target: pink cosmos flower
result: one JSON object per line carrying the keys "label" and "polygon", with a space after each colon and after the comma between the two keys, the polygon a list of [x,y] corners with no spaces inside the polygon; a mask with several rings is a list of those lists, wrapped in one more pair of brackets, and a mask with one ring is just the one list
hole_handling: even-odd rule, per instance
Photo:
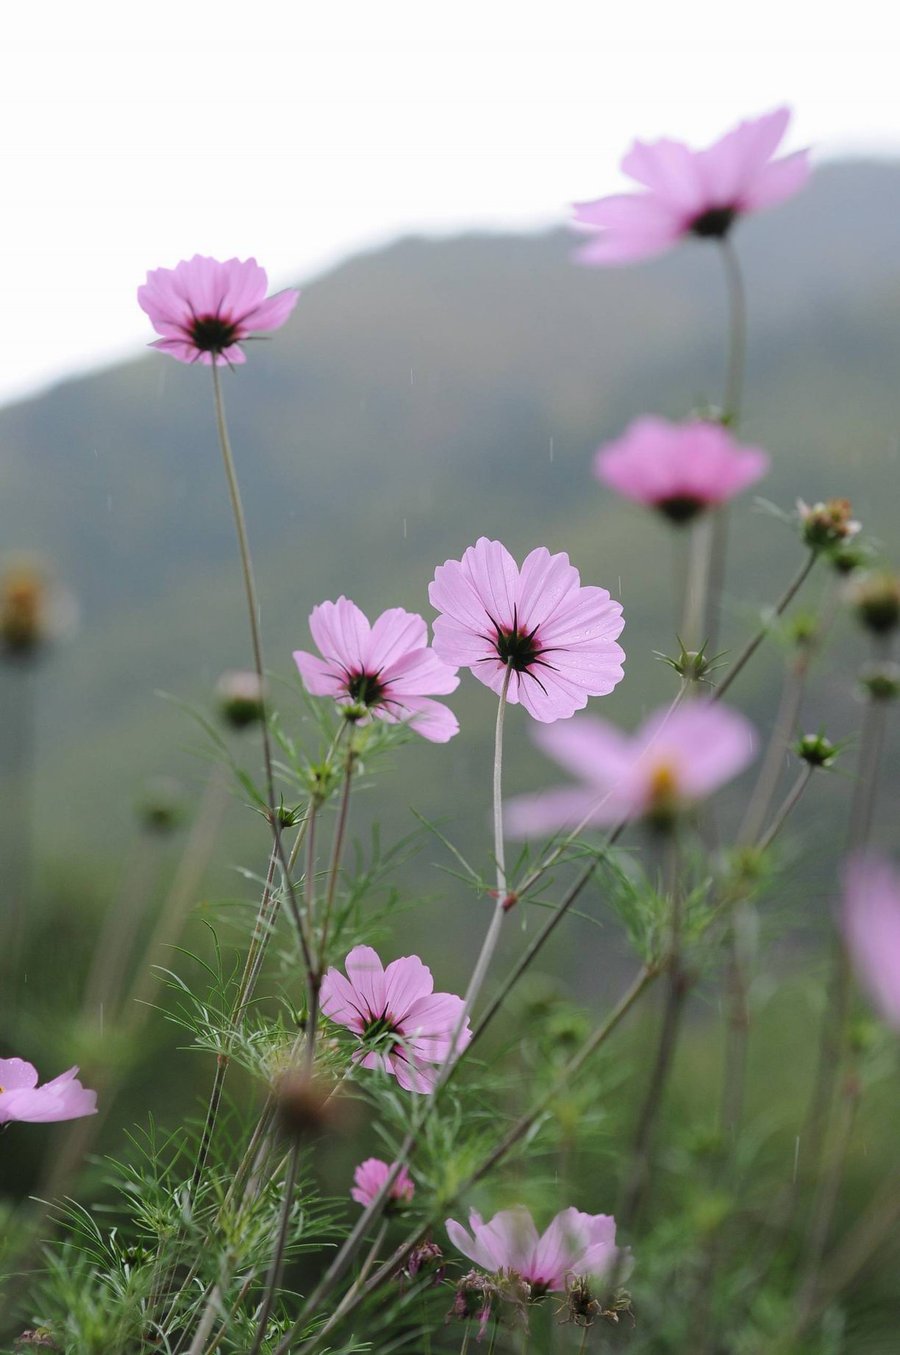
{"label": "pink cosmos flower", "polygon": [[706,150],[694,151],[682,143],[666,139],[651,143],[636,142],[621,163],[621,170],[642,186],[642,190],[575,205],[575,223],[601,233],[576,256],[584,263],[605,265],[627,263],[662,254],[685,236],[718,239],[725,237],[738,217],[781,203],[804,187],[810,175],[809,152],[805,150],[776,160],[772,158],[787,129],[791,111],[784,107],[759,118],[741,123]]}
{"label": "pink cosmos flower", "polygon": [[615,1268],[621,1254],[615,1244],[616,1224],[612,1215],[590,1215],[569,1207],[558,1214],[540,1237],[530,1213],[523,1205],[496,1214],[487,1224],[475,1210],[468,1215],[470,1232],[453,1219],[448,1219],[445,1225],[450,1240],[464,1255],[492,1274],[502,1271],[513,1272],[529,1283],[533,1298],[547,1292],[565,1291],[567,1278],[575,1276],[603,1277]]}
{"label": "pink cosmos flower", "polygon": [[501,693],[508,666],[510,671],[507,699],[514,704],[521,702],[534,718],[545,723],[567,717],[586,705],[588,697],[609,694],[623,677],[624,652],[616,642],[624,624],[621,606],[601,587],[581,587],[579,574],[565,553],[552,555],[543,547],[535,549],[526,558],[520,570],[503,544],[481,537],[461,558],[438,567],[429,589],[430,602],[441,613],[434,622],[434,651],[448,663],[467,667],[494,692]]}
{"label": "pink cosmos flower", "polygon": [[38,1073],[32,1065],[19,1058],[0,1059],[0,1125],[12,1121],[43,1122],[61,1121],[96,1114],[96,1092],[84,1089],[76,1077],[79,1068],[73,1067],[50,1082],[37,1086]]}
{"label": "pink cosmos flower", "polygon": [[[354,1185],[350,1193],[353,1200],[366,1208],[379,1194],[392,1168],[388,1164],[378,1158],[369,1158],[357,1166],[354,1173]],[[414,1184],[405,1166],[400,1169],[391,1186],[388,1195],[389,1201],[408,1202],[412,1200],[415,1190]]]}
{"label": "pink cosmos flower", "polygon": [[239,344],[257,331],[275,330],[285,323],[298,299],[299,291],[289,289],[267,299],[267,274],[253,259],[220,261],[198,255],[180,262],[174,269],[161,268],[148,272],[146,283],[137,289],[138,302],[162,337],[151,344],[185,363],[240,365],[247,360]]}
{"label": "pink cosmos flower", "polygon": [[586,714],[567,726],[538,731],[534,739],[542,750],[579,778],[581,785],[516,798],[508,805],[508,827],[513,837],[532,837],[585,825],[603,825],[643,817],[667,822],[672,814],[695,803],[740,773],[756,755],[756,732],[743,715],[720,704],[697,699],[674,710],[667,708],[652,715],[633,736],[625,735],[608,722]]}
{"label": "pink cosmos flower", "polygon": [[769,457],[762,449],[739,445],[727,429],[718,424],[696,419],[680,425],[648,415],[633,422],[619,439],[600,448],[593,460],[596,477],[632,501],[657,509],[676,524],[687,522],[705,509],[725,502],[762,477],[769,467]]}
{"label": "pink cosmos flower", "polygon": [[457,719],[444,704],[431,700],[427,694],[448,694],[460,684],[455,667],[448,667],[428,646],[427,625],[421,616],[396,608],[383,612],[371,626],[362,611],[343,595],[335,602],[323,602],[314,608],[309,620],[312,636],[324,658],[298,650],[293,656],[308,691],[315,696],[332,696],[342,704],[363,707],[370,715],[391,723],[404,722],[431,742],[446,742],[459,731]]}
{"label": "pink cosmos flower", "polygon": [[886,1021],[900,1031],[900,875],[887,860],[875,855],[867,855],[852,859],[844,874],[843,927],[845,939],[859,977]]}
{"label": "pink cosmos flower", "polygon": [[468,1019],[460,1029],[464,1005],[462,998],[446,993],[434,993],[432,973],[416,955],[396,959],[384,969],[376,952],[368,946],[356,946],[345,958],[346,978],[333,967],[326,972],[321,989],[321,1009],[326,1016],[358,1035],[362,1046],[353,1056],[353,1061],[366,1069],[380,1069],[395,1077],[403,1089],[426,1093],[434,1090],[440,1066],[450,1058],[455,1033],[455,1053],[459,1053],[472,1039]]}

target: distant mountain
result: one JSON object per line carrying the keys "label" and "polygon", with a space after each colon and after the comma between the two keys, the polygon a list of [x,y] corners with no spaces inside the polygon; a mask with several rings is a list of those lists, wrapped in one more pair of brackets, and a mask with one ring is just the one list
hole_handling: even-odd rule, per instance
{"label": "distant mountain", "polygon": [[[608,271],[573,266],[571,235],[537,236],[476,235],[447,240],[408,239],[344,263],[308,287],[288,328],[253,349],[248,367],[225,377],[227,403],[258,570],[268,665],[289,679],[292,649],[308,641],[306,619],[314,602],[345,592],[372,612],[398,603],[430,614],[425,591],[435,565],[486,533],[520,553],[539,543],[568,551],[586,579],[608,586],[627,608],[628,678],[603,709],[628,723],[672,689],[652,650],[674,647],[672,547],[667,533],[599,488],[588,473],[592,450],[644,410],[676,416],[720,394],[724,360],[724,285],[714,248],[689,245],[651,266]],[[43,852],[65,859],[99,854],[126,834],[131,803],[146,775],[174,769],[198,785],[205,768],[183,752],[197,734],[181,711],[154,695],[159,689],[202,703],[222,668],[247,664],[249,651],[232,528],[214,433],[209,375],[151,353],[117,369],[70,383],[0,413],[0,536],[3,551],[45,551],[80,601],[80,628],[38,675],[40,843]],[[807,193],[775,212],[742,224],[736,241],[746,270],[751,325],[743,434],[771,449],[776,466],[762,493],[787,510],[796,500],[848,494],[865,523],[889,542],[896,538],[900,332],[900,166],[854,163],[825,167]],[[461,815],[462,838],[480,842],[484,823],[491,704],[484,689],[467,679],[454,701],[468,731],[447,748],[409,747],[379,790],[378,811],[398,828],[410,826],[406,804],[415,795],[433,815]],[[781,522],[751,511],[749,499],[734,526],[725,636],[740,637],[797,566],[800,546]],[[855,728],[851,673],[838,656],[819,686],[837,736]],[[536,785],[544,774],[515,717],[508,777]],[[775,651],[745,688],[763,716],[778,693]],[[847,783],[821,793],[837,815]],[[861,643],[852,637],[840,652],[854,665]],[[18,719],[7,675],[8,719]]]}

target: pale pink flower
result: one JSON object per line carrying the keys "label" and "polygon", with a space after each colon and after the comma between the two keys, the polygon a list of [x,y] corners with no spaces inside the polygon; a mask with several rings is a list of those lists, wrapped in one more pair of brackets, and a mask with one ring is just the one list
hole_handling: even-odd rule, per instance
{"label": "pale pink flower", "polygon": [[0,1059],[0,1125],[12,1121],[47,1122],[68,1120],[96,1113],[96,1092],[84,1089],[76,1077],[79,1068],[73,1067],[50,1082],[37,1086],[38,1074],[34,1066],[18,1058]]}
{"label": "pale pink flower", "polygon": [[[371,1204],[381,1191],[392,1168],[385,1162],[376,1158],[369,1158],[357,1166],[354,1173],[354,1184],[350,1193],[353,1200],[365,1207]],[[388,1201],[407,1202],[412,1200],[415,1190],[414,1184],[405,1166],[402,1166],[397,1174],[388,1192]]]}
{"label": "pale pink flower", "polygon": [[537,731],[534,738],[541,750],[579,778],[580,785],[514,798],[507,807],[507,825],[512,836],[532,837],[585,825],[602,825],[644,817],[668,820],[672,814],[691,806],[743,771],[756,754],[757,741],[754,729],[741,713],[707,700],[695,700],[681,706],[655,712],[632,737],[596,716],[583,715],[566,726]]}
{"label": "pale pink flower", "polygon": [[843,931],[856,971],[876,1006],[889,1024],[900,1031],[900,873],[886,860],[874,854],[857,857],[850,862],[844,874]]}
{"label": "pale pink flower", "polygon": [[705,509],[727,501],[762,477],[769,467],[769,456],[759,448],[740,445],[722,425],[696,419],[680,425],[649,415],[634,421],[620,438],[599,448],[593,464],[596,476],[625,497],[658,510],[675,523],[687,522]]}
{"label": "pale pink flower", "polygon": [[722,239],[739,217],[778,204],[803,189],[810,175],[809,152],[804,150],[774,161],[773,157],[786,131],[791,111],[785,107],[739,125],[707,149],[695,152],[681,142],[665,139],[652,143],[636,142],[621,163],[621,170],[643,187],[639,191],[575,205],[575,222],[600,234],[577,255],[582,262],[602,265],[628,263],[662,254],[684,236]]}
{"label": "pale pink flower", "polygon": [[567,717],[585,706],[589,697],[608,694],[622,678],[623,649],[615,642],[624,625],[621,606],[601,587],[581,587],[579,574],[565,553],[551,555],[543,546],[527,555],[520,570],[502,543],[482,538],[465,552],[461,561],[452,560],[438,567],[428,593],[432,604],[440,614],[434,622],[434,650],[446,662],[465,667],[496,693],[500,693],[509,667],[508,702],[521,703],[534,718],[545,723]]}
{"label": "pale pink flower", "polygon": [[196,254],[192,259],[179,262],[174,269],[160,268],[148,272],[146,283],[137,289],[138,302],[162,337],[151,344],[185,363],[236,365],[247,361],[239,343],[257,332],[277,329],[285,323],[298,299],[299,291],[286,290],[266,299],[267,274],[253,259],[220,261]]}
{"label": "pale pink flower", "polygon": [[616,1220],[610,1215],[590,1215],[569,1207],[557,1214],[545,1232],[539,1236],[530,1212],[521,1205],[495,1214],[487,1224],[475,1210],[468,1215],[470,1232],[452,1218],[445,1225],[450,1240],[463,1254],[489,1273],[512,1272],[529,1283],[534,1297],[544,1293],[565,1291],[567,1279],[576,1276],[593,1276],[599,1279],[620,1268],[620,1252],[615,1243]]}
{"label": "pale pink flower", "polygon": [[343,595],[335,602],[323,602],[315,607],[309,619],[310,630],[323,658],[298,650],[293,656],[308,691],[315,696],[330,696],[342,704],[360,708],[368,714],[391,723],[403,722],[432,742],[446,742],[458,732],[457,718],[442,703],[429,699],[429,694],[449,694],[460,684],[455,667],[447,666],[428,646],[427,626],[423,618],[397,607],[383,612],[371,626],[363,612]]}
{"label": "pale pink flower", "polygon": [[468,1019],[461,1025],[464,1006],[462,998],[446,993],[434,993],[432,973],[416,955],[397,959],[384,968],[376,952],[368,946],[356,946],[345,958],[346,977],[333,967],[326,972],[321,989],[321,1007],[324,1014],[357,1035],[362,1046],[353,1056],[353,1061],[366,1069],[380,1069],[395,1077],[404,1089],[419,1092],[433,1092],[440,1067],[450,1058],[454,1045],[457,1055],[469,1042],[471,1035]]}

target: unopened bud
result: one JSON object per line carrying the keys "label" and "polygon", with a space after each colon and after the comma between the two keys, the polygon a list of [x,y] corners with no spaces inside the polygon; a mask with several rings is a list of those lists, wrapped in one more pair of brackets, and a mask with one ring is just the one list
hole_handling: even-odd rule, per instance
{"label": "unopened bud", "polygon": [[255,670],[225,672],[216,683],[215,695],[222,718],[232,729],[241,730],[264,719],[266,691]]}
{"label": "unopened bud", "polygon": [[798,757],[812,767],[827,768],[832,765],[838,753],[837,747],[822,733],[802,735],[795,746],[795,750]]}
{"label": "unopened bud", "polygon": [[870,564],[871,552],[864,544],[852,540],[840,544],[831,550],[828,557],[830,563],[836,572],[846,576]]}
{"label": "unopened bud", "polygon": [[183,787],[172,778],[160,777],[147,782],[136,807],[137,816],[143,828],[152,833],[165,834],[173,831],[180,827],[185,817],[185,807]]}
{"label": "unopened bud", "polygon": [[698,650],[688,650],[679,638],[679,653],[675,656],[670,656],[657,652],[655,656],[672,669],[686,682],[697,683],[708,682],[711,674],[720,666],[721,654],[709,656],[704,645]]}
{"label": "unopened bud", "polygon": [[900,621],[900,577],[888,571],[880,571],[868,574],[851,584],[850,596],[859,620],[867,629],[876,634],[883,635],[895,629]]}
{"label": "unopened bud", "polygon": [[891,701],[900,696],[900,667],[893,663],[883,663],[863,670],[860,675],[860,682],[863,689],[873,701]]}

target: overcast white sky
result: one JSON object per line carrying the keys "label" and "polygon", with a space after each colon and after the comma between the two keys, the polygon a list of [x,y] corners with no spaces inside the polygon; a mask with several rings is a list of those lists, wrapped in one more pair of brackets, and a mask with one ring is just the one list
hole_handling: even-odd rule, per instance
{"label": "overcast white sky", "polygon": [[628,5],[607,0],[298,0],[280,5],[268,0],[80,0],[33,2],[4,8],[0,68],[0,192],[4,249],[0,253],[0,400],[6,401],[58,378],[135,352],[152,336],[134,297],[146,270],[194,254],[257,256],[277,285],[303,278],[349,253],[408,231],[450,231],[474,225],[528,228],[565,220],[570,201],[598,196],[620,186],[617,163],[634,136],[670,135],[702,146],[740,119],[789,101],[796,111],[788,148],[813,143],[820,159],[850,153],[900,154],[900,21],[886,0],[858,0],[850,7],[796,0],[644,0]]}

